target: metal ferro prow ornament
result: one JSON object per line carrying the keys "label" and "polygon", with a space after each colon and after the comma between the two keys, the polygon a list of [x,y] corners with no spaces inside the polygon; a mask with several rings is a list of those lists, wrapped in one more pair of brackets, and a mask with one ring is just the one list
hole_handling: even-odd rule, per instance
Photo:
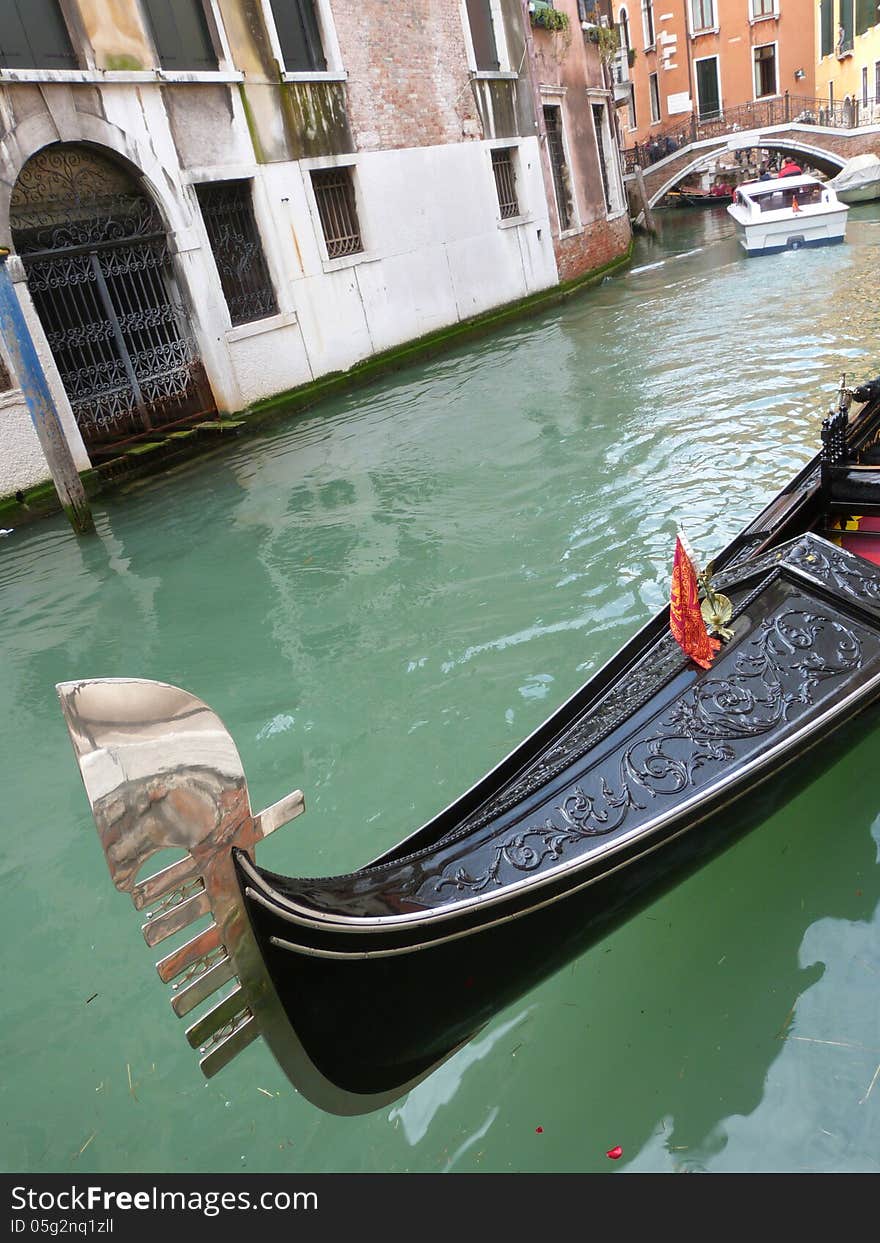
{"label": "metal ferro prow ornament", "polygon": [[[252,853],[256,843],[304,810],[303,793],[298,790],[256,815],[251,812],[246,780],[235,744],[216,714],[200,700],[176,687],[148,680],[104,679],[59,683],[57,692],[114,885],[130,895],[137,910],[148,908],[142,930],[148,946],[154,946],[210,913],[210,925],[155,964],[161,980],[172,985],[171,1008],[181,1018],[229,983],[235,985],[185,1031],[190,1045],[201,1052],[200,1067],[207,1078],[212,1076],[259,1035],[264,1036],[284,1069],[291,1053],[289,1027],[254,938],[242,904],[232,856],[235,847]],[[141,880],[144,864],[156,853],[169,848],[186,851],[183,858]]]}
{"label": "metal ferro prow ornament", "polygon": [[700,605],[702,617],[711,636],[717,636],[725,642],[732,638],[734,633],[728,624],[731,620],[733,611],[732,603],[727,596],[714,590],[712,583],[713,563],[709,564],[698,576],[698,583],[705,595]]}

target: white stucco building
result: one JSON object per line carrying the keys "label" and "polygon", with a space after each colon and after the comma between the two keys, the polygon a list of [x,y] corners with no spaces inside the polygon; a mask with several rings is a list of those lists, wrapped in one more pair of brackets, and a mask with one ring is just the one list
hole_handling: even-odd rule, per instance
{"label": "white stucco building", "polygon": [[[77,467],[97,465],[143,437],[233,412],[475,315],[555,285],[559,279],[520,0],[415,0],[389,31],[386,6],[374,0],[136,0],[5,0],[0,38],[0,238]],[[0,498],[47,480],[48,471],[13,374],[0,394]]]}

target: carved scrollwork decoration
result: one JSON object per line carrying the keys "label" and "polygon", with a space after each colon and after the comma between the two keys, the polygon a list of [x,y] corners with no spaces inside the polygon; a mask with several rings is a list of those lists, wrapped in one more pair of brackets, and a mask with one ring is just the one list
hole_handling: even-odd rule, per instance
{"label": "carved scrollwork decoration", "polygon": [[637,739],[620,751],[614,781],[603,763],[585,775],[540,823],[515,831],[483,851],[488,857],[479,873],[451,863],[433,888],[438,894],[448,887],[477,894],[559,860],[569,846],[619,831],[633,812],[645,811],[654,800],[681,795],[696,785],[702,770],[717,770],[736,759],[738,743],[765,735],[789,721],[798,712],[813,706],[820,683],[860,667],[863,647],[857,634],[843,623],[796,606],[765,620],[735,658],[728,676],[702,678],[665,711],[650,737]]}
{"label": "carved scrollwork decoration", "polygon": [[880,575],[870,563],[830,544],[826,541],[813,538],[798,542],[787,558],[788,563],[797,567],[857,600],[880,604]]}
{"label": "carved scrollwork decoration", "polygon": [[163,224],[156,205],[121,164],[87,147],[71,144],[52,144],[33,155],[22,168],[13,190],[10,206],[10,222],[17,251],[22,255],[157,234],[163,232]]}

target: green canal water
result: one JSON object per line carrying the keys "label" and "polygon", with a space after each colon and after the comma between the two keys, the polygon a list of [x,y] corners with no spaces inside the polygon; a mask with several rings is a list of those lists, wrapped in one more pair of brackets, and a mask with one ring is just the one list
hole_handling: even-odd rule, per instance
{"label": "green canal water", "polygon": [[665,213],[660,240],[639,242],[632,269],[558,308],[301,416],[268,434],[99,502],[96,539],[76,540],[62,519],[43,520],[0,541],[0,747],[4,774],[0,880],[4,996],[0,1099],[3,1168],[20,1171],[875,1171],[880,1163],[880,789],[875,789],[880,733],[865,735],[844,759],[746,838],[495,1019],[471,1044],[396,1105],[355,1120],[324,1115],[292,1091],[261,1042],[205,1083],[141,939],[137,914],[110,883],[53,690],[56,681],[87,676],[146,676],[184,686],[216,708],[237,742],[258,808],[301,785],[309,812],[264,843],[258,858],[277,872],[325,874],[358,866],[399,840],[483,773],[594,671],[666,599],[677,519],[704,557],[718,549],[817,448],[820,419],[843,369],[863,379],[879,373],[880,208],[853,208],[846,246],[747,261],[721,213]]}

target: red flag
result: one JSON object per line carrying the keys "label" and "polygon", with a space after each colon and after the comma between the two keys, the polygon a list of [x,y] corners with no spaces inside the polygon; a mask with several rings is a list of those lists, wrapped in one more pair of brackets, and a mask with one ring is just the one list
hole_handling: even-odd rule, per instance
{"label": "red flag", "polygon": [[700,610],[696,572],[693,564],[679,537],[677,536],[672,577],[670,612],[670,630],[686,654],[703,668],[709,668],[716,652],[721,646],[719,641],[710,637]]}

